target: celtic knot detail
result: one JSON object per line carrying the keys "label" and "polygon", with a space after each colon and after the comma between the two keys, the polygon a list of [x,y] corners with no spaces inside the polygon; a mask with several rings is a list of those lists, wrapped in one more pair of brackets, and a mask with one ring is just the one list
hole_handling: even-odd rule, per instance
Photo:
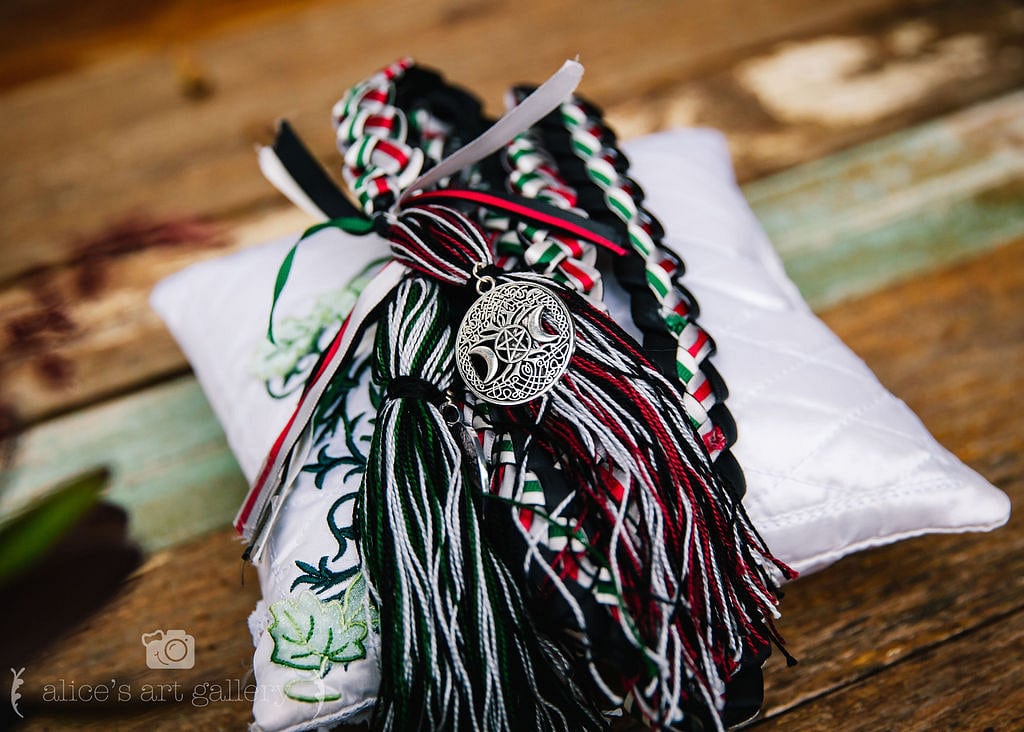
{"label": "celtic knot detail", "polygon": [[549,289],[533,283],[514,282],[497,286],[483,294],[468,310],[459,328],[456,343],[456,364],[464,382],[473,393],[492,404],[515,405],[527,402],[549,391],[565,372],[574,350],[574,328],[568,309]]}

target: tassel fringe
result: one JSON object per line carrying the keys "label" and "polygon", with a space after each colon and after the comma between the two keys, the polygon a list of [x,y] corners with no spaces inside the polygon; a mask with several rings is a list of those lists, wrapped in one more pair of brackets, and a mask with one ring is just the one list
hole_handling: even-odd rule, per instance
{"label": "tassel fringe", "polygon": [[[496,430],[522,430],[533,436],[532,449],[543,449],[561,466],[567,484],[574,487],[590,528],[585,535],[590,552],[597,552],[612,588],[608,610],[643,658],[646,671],[635,678],[614,680],[609,686],[625,684],[645,717],[662,726],[683,721],[688,702],[713,710],[721,709],[726,680],[735,672],[745,651],[761,651],[776,637],[770,620],[775,614],[775,590],[786,569],[769,555],[742,509],[716,475],[688,417],[682,396],[615,323],[577,294],[535,274],[498,275],[498,281],[531,281],[547,287],[564,300],[574,318],[578,342],[567,373],[548,395],[520,407],[491,408]],[[487,241],[474,223],[453,209],[426,204],[403,211],[388,230],[397,260],[449,285],[465,285],[472,279],[477,263],[491,263]]]}
{"label": "tassel fringe", "polygon": [[377,418],[358,510],[363,563],[380,611],[382,634],[382,680],[374,726],[386,730],[439,729],[470,730],[603,729],[601,717],[570,679],[567,659],[555,645],[538,635],[527,614],[520,592],[482,532],[479,487],[472,484],[457,443],[438,405],[453,376],[453,339],[437,284],[413,277],[401,283],[378,328],[375,347],[375,378],[387,387],[388,396]]}

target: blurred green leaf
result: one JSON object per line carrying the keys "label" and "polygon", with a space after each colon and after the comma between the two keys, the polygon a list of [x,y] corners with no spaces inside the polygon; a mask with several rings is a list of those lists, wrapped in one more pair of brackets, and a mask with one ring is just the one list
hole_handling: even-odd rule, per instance
{"label": "blurred green leaf", "polygon": [[43,556],[68,531],[75,525],[96,502],[100,494],[109,482],[110,474],[106,467],[94,469],[70,479],[58,486],[52,491],[23,510],[0,523],[0,585],[26,569]]}

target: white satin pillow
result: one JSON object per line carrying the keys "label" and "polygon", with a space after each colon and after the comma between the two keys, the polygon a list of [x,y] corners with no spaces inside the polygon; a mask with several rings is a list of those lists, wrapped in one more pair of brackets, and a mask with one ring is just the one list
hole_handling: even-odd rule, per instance
{"label": "white satin pillow", "polygon": [[[723,137],[711,130],[680,130],[634,140],[624,145],[635,177],[647,193],[647,207],[660,218],[667,232],[666,240],[687,262],[686,283],[701,304],[701,321],[719,346],[714,361],[731,389],[728,404],[738,424],[739,438],[734,450],[748,481],[746,505],[774,552],[803,573],[818,569],[851,552],[924,533],[992,529],[1008,520],[1009,499],[937,443],[912,412],[881,385],[866,366],[806,306],[736,186]],[[244,473],[250,480],[294,404],[270,399],[250,368],[263,336],[276,269],[294,238],[290,237],[230,256],[196,265],[160,282],[151,300],[185,351],[223,426]],[[338,289],[371,260],[387,253],[385,243],[374,236],[352,237],[331,230],[302,245],[278,317],[307,312],[319,295]],[[613,285],[606,300],[619,323],[629,323],[628,306]]]}
{"label": "white satin pillow", "polygon": [[[733,450],[747,476],[747,511],[775,554],[801,572],[815,571],[852,552],[925,533],[993,529],[1008,520],[1009,499],[937,443],[907,406],[889,393],[866,366],[807,308],[735,184],[724,139],[712,130],[687,130],[660,134],[625,144],[633,175],[647,193],[647,207],[664,223],[668,242],[687,262],[686,284],[701,304],[701,322],[718,344],[714,362],[730,388],[728,405],[738,424],[739,438]],[[270,299],[278,267],[296,237],[289,237],[224,258],[197,264],[159,283],[151,299],[187,355],[250,482],[298,398],[272,399],[257,372],[281,366],[272,359],[253,364],[265,338]],[[356,237],[329,230],[302,244],[276,318],[299,334],[345,308],[350,296],[338,291],[375,259],[387,254],[387,244],[376,236]],[[331,551],[336,544],[325,519],[338,495],[312,487],[312,477],[305,473],[278,528],[271,561],[259,569],[266,603],[298,599],[302,587],[293,587],[296,563]],[[349,696],[321,708],[319,721],[348,719],[366,708],[366,690],[374,688],[374,673],[354,663],[340,684]],[[275,702],[256,706],[257,722],[267,728],[302,728],[309,716],[309,708]],[[280,688],[282,670],[267,660],[273,648],[265,628],[270,616],[254,614],[258,682]],[[629,309],[620,289],[606,276],[606,300],[615,319],[629,328]],[[374,659],[373,633],[367,640],[367,663]],[[342,450],[344,436],[334,439]]]}

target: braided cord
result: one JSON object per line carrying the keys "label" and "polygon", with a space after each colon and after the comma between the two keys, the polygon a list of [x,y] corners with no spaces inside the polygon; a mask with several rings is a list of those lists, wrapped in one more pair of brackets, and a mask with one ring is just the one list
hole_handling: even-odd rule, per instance
{"label": "braided cord", "polygon": [[395,105],[395,85],[413,65],[412,58],[403,58],[379,71],[347,91],[331,110],[337,146],[343,156],[342,177],[365,213],[369,216],[394,201],[421,173],[427,166],[441,160],[448,128],[423,108],[408,114]]}
{"label": "braided cord", "polygon": [[663,243],[663,228],[642,205],[643,195],[639,187],[625,172],[625,158],[615,145],[613,133],[603,123],[595,108],[577,98],[563,104],[560,111],[561,122],[570,135],[571,151],[583,163],[588,179],[603,192],[603,204],[624,226],[632,247],[643,259],[646,284],[658,303],[664,327],[676,339],[675,371],[687,391],[687,408],[712,457],[716,458],[729,445],[726,436],[709,411],[725,397],[717,392],[707,374],[710,366],[709,357],[714,353],[714,341],[698,323],[696,301],[680,282],[684,269],[681,259]]}
{"label": "braided cord", "polygon": [[383,730],[434,729],[501,730],[540,729],[598,729],[600,718],[566,674],[567,662],[558,649],[535,633],[519,590],[481,528],[480,493],[467,478],[460,449],[437,405],[428,396],[448,390],[453,377],[453,336],[443,298],[438,297],[438,284],[416,276],[400,284],[375,335],[374,379],[388,386],[372,439],[360,497],[359,515],[362,561],[381,616],[382,678],[374,725]]}
{"label": "braided cord", "polygon": [[[575,323],[578,344],[568,372],[548,395],[518,408],[491,408],[499,433],[484,437],[515,457],[498,465],[492,482],[519,504],[518,523],[529,534],[542,522],[547,531],[529,550],[524,569],[548,573],[570,615],[584,616],[586,602],[597,601],[642,661],[640,667],[616,669],[628,696],[621,700],[590,664],[595,683],[609,699],[632,705],[657,725],[677,725],[692,717],[692,703],[711,712],[711,724],[719,728],[724,688],[748,651],[760,652],[774,639],[775,585],[785,569],[776,563],[708,461],[708,442],[691,429],[711,421],[694,409],[702,400],[675,387],[586,296],[601,292],[590,246],[532,226],[493,219],[499,262],[545,272],[501,276],[507,280],[544,283],[566,303]],[[390,313],[378,331],[378,377],[402,381],[378,416],[362,503],[368,578],[380,603],[399,597],[396,613],[381,628],[395,628],[381,657],[386,670],[378,722],[393,729],[415,726],[506,728],[517,713],[514,700],[539,699],[530,728],[589,728],[591,720],[564,677],[567,662],[554,645],[530,633],[523,604],[503,563],[490,557],[479,524],[467,518],[472,498],[457,447],[428,402],[406,396],[411,380],[426,379],[437,392],[450,387],[451,336],[441,337],[406,305]],[[411,67],[405,60],[379,73],[338,102],[336,127],[346,160],[345,176],[368,214],[389,206],[424,167],[424,153],[412,145],[407,114],[396,107],[394,83]],[[395,257],[423,276],[452,287],[470,282],[478,265],[491,263],[490,241],[459,211],[422,201],[399,211],[380,231],[391,240]],[[505,152],[513,167],[513,190],[573,211],[578,197],[534,139],[520,135]],[[660,302],[682,337],[695,314],[667,258],[661,258],[664,284]],[[552,496],[529,496],[541,483],[529,456],[545,455],[572,488],[552,511]],[[691,354],[694,385],[713,346],[702,330],[704,341]],[[510,669],[531,666],[530,675],[549,669],[545,683],[516,682]],[[448,322],[435,290],[426,321]],[[602,643],[601,628],[577,617],[575,628]],[[514,639],[488,646],[501,627],[515,627]],[[565,725],[568,699],[584,719]],[[433,674],[425,690],[409,692],[425,671]],[[495,665],[503,685],[520,692],[494,693]],[[541,707],[551,707],[558,723],[541,722]],[[495,579],[470,583],[484,565]],[[522,482],[508,490],[504,484],[509,473]],[[507,451],[503,444],[510,434],[520,447]],[[628,177],[620,185],[636,204]],[[519,619],[507,626],[497,622],[509,613]],[[416,128],[427,129],[432,123],[421,115]],[[471,633],[481,645],[464,645]],[[650,218],[650,238],[660,238]]]}
{"label": "braided cord", "polygon": [[[596,305],[604,298],[601,275],[596,265],[597,248],[585,241],[524,222],[514,222],[507,217],[485,211],[481,216],[481,223],[493,232],[496,265],[506,270],[525,268],[547,275],[553,279],[591,297]],[[533,129],[516,135],[503,150],[503,161],[509,172],[506,182],[512,192],[576,214],[586,216],[576,206],[576,194],[572,187],[561,178],[552,159],[537,141]]]}
{"label": "braided cord", "polygon": [[[386,226],[394,257],[421,275],[403,283],[378,326],[375,353],[375,378],[388,385],[388,397],[378,414],[359,510],[366,575],[381,610],[382,683],[374,725],[379,729],[588,729],[604,727],[601,716],[572,680],[569,662],[559,647],[537,633],[516,581],[482,529],[482,490],[471,483],[461,450],[435,404],[420,397],[448,390],[452,383],[454,346],[447,306],[437,284],[462,285],[472,278],[476,265],[490,260],[490,244],[479,229],[459,213],[442,205],[406,207]],[[441,159],[449,129],[422,107],[407,112],[395,106],[396,84],[411,67],[406,59],[351,90],[336,106],[335,124],[345,163],[342,173],[368,215],[384,211],[425,168]]]}

